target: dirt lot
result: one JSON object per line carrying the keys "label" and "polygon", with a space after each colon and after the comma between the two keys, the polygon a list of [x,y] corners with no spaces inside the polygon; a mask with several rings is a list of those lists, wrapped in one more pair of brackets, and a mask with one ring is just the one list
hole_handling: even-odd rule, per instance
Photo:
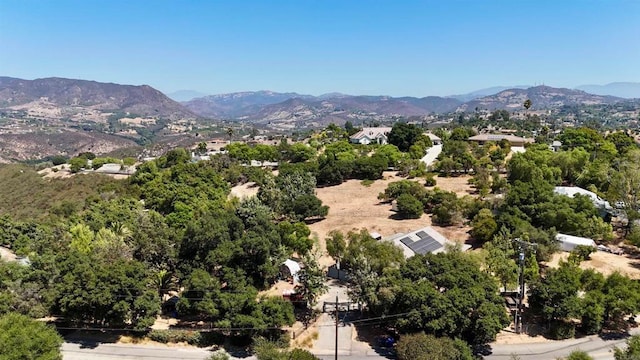
{"label": "dirt lot", "polygon": [[[591,254],[591,260],[584,261],[579,265],[583,269],[593,269],[606,275],[608,275],[616,271],[633,279],[640,279],[640,259],[633,258],[627,255],[617,255],[601,251],[598,251]],[[568,259],[569,253],[565,252],[562,252],[554,254],[551,260],[546,264],[551,267],[558,267],[559,261]]]}
{"label": "dirt lot", "polygon": [[[331,230],[339,230],[345,232],[364,228],[371,232],[375,231],[384,236],[413,231],[418,228],[431,225],[430,215],[424,215],[419,219],[396,220],[392,216],[396,213],[391,210],[392,204],[382,203],[377,199],[378,194],[384,191],[390,182],[402,180],[391,172],[385,172],[382,180],[376,181],[369,186],[363,186],[359,180],[350,180],[340,185],[317,189],[317,195],[323,202],[330,207],[329,214],[325,219],[309,226],[313,235],[317,236],[321,250],[325,250],[324,239]],[[456,192],[459,196],[468,195],[473,191],[467,183],[469,176],[451,178],[437,178],[437,186],[442,189]],[[444,228],[433,226],[436,230],[440,231],[444,236],[454,241],[463,242],[468,239],[468,227],[452,227]],[[331,259],[323,258],[321,262],[324,266],[332,263]]]}

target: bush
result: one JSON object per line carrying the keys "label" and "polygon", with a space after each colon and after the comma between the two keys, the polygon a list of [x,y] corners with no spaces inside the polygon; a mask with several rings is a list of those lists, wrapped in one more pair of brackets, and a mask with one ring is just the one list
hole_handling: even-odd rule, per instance
{"label": "bush", "polygon": [[199,331],[183,330],[153,330],[149,332],[148,336],[151,340],[162,343],[174,343],[185,342],[191,345],[203,345],[203,339],[202,335]]}
{"label": "bush", "polygon": [[425,176],[425,186],[430,187],[436,186],[437,183],[435,178],[434,175],[435,174],[429,174]]}
{"label": "bush", "polygon": [[401,194],[397,199],[397,204],[398,214],[403,218],[415,219],[420,218],[423,213],[423,203],[413,196],[409,194]]}
{"label": "bush", "polygon": [[557,321],[552,323],[548,334],[549,338],[556,340],[560,340],[569,339],[575,337],[575,328],[574,324],[562,321]]}
{"label": "bush", "polygon": [[69,159],[68,157],[61,155],[51,156],[51,161],[54,166],[65,164]]}

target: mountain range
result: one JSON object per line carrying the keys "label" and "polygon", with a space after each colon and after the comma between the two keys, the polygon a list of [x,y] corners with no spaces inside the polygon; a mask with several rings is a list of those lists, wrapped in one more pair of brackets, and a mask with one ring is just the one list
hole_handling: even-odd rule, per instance
{"label": "mountain range", "polygon": [[64,116],[72,115],[80,111],[90,111],[102,113],[119,112],[126,112],[142,116],[160,117],[174,119],[193,117],[198,117],[176,101],[169,98],[161,92],[147,85],[136,86],[81,80],[60,78],[56,77],[30,80],[7,77],[0,77],[0,108],[7,108],[17,110],[38,107],[49,109],[49,113]]}
{"label": "mountain range", "polygon": [[[391,120],[395,118],[444,113],[456,111],[494,110],[498,109],[519,110],[526,99],[531,99],[534,109],[552,109],[567,105],[590,104],[610,104],[625,100],[619,97],[592,94],[585,91],[544,86],[504,88],[498,87],[483,89],[467,94],[449,97],[428,96],[423,97],[357,96],[334,93],[317,96],[294,93],[281,93],[269,91],[252,91],[205,96],[178,103],[149,85],[133,86],[74,79],[50,78],[27,80],[0,76],[0,109],[29,110],[37,109],[40,117],[54,117],[80,120],[94,116],[95,122],[112,113],[127,113],[150,118],[162,118],[168,121],[201,118],[235,120],[272,125],[282,123],[289,127],[323,125],[331,122],[342,123],[348,120]],[[634,89],[634,83],[621,83],[617,85],[608,84],[607,89],[624,88],[630,91]]]}
{"label": "mountain range", "polygon": [[[468,94],[451,97],[430,96],[426,97],[359,96],[331,93],[318,96],[267,91],[244,92],[204,96],[180,103],[148,85],[133,86],[74,79],[50,78],[27,80],[0,76],[0,162],[19,161],[61,154],[73,155],[81,151],[106,153],[127,147],[152,143],[169,146],[184,142],[189,144],[200,131],[223,131],[227,125],[216,124],[216,120],[228,120],[259,125],[275,130],[287,131],[323,127],[330,123],[343,124],[348,120],[357,125],[372,122],[391,122],[401,118],[430,116],[453,112],[505,109],[513,111],[523,110],[524,100],[531,99],[534,110],[566,109],[566,106],[620,104],[622,110],[639,108],[640,100],[630,100],[607,95],[596,95],[584,91],[543,86],[504,89],[500,87],[484,89]],[[606,89],[626,89],[629,95],[633,89],[633,84],[620,85],[606,85]],[[194,94],[182,92],[185,98]]]}
{"label": "mountain range", "polygon": [[[397,117],[420,116],[458,111],[490,110],[505,109],[513,111],[522,110],[524,101],[529,98],[533,104],[532,109],[536,110],[557,108],[567,105],[579,105],[610,104],[626,100],[618,97],[589,94],[579,90],[541,86],[525,88],[508,88],[484,97],[480,95],[493,90],[489,89],[477,91],[472,100],[464,102],[457,98],[431,96],[422,98],[410,97],[332,95],[315,96],[292,93],[277,93],[268,91],[246,92],[215,95],[198,98],[181,103],[193,112],[205,117],[240,120],[249,122],[273,125],[280,124],[284,127],[300,126],[306,123],[321,126],[331,122],[342,123],[346,121],[371,120],[388,120]],[[472,95],[461,95],[460,98]]]}
{"label": "mountain range", "polygon": [[584,91],[590,93],[600,95],[609,95],[624,98],[633,98],[637,99],[640,98],[640,83],[632,82],[616,82],[603,85],[586,85],[578,86],[576,89]]}

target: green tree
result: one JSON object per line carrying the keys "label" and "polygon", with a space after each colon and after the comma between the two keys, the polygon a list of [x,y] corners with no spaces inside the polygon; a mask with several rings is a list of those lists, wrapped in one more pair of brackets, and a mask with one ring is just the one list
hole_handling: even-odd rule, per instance
{"label": "green tree", "polygon": [[397,203],[398,215],[403,218],[414,219],[420,218],[423,213],[423,205],[421,201],[417,199],[411,194],[401,194],[397,199]]}
{"label": "green tree", "polygon": [[427,335],[423,333],[402,335],[396,346],[396,352],[399,360],[472,360],[474,358],[468,345],[460,340],[454,340],[447,338],[437,338],[431,335]]}
{"label": "green tree", "polygon": [[416,255],[410,258],[400,267],[399,278],[388,278],[381,281],[391,294],[381,298],[380,313],[389,314],[409,312],[409,314],[395,321],[395,325],[403,332],[425,331],[439,337],[460,338],[474,344],[485,344],[493,340],[497,334],[509,323],[503,300],[499,295],[496,282],[490,275],[480,269],[479,263],[469,255],[451,248],[447,253]]}
{"label": "green tree", "polygon": [[629,229],[632,225],[634,220],[640,219],[640,150],[633,150],[628,152],[626,156],[616,165],[609,177],[609,198],[617,204],[621,205],[628,219]]}
{"label": "green tree", "polygon": [[302,269],[298,272],[299,283],[296,287],[296,293],[299,294],[308,306],[312,307],[316,304],[318,297],[328,290],[328,288],[325,283],[325,275],[322,269],[319,265],[315,257],[310,254],[308,254],[304,257]]}
{"label": "green tree", "polygon": [[515,255],[515,251],[511,242],[511,234],[503,228],[491,241],[485,243],[483,247],[487,253],[486,261],[487,269],[498,279],[506,292],[507,287],[516,283],[518,275],[518,266],[514,259]]}
{"label": "green tree", "polygon": [[86,158],[80,157],[76,157],[69,160],[70,169],[72,173],[76,173],[83,169],[86,169],[88,166],[88,162]]}
{"label": "green tree", "polygon": [[335,230],[331,230],[325,240],[327,253],[335,260],[338,265],[338,268],[340,268],[340,263],[345,254],[347,246],[342,232]]}
{"label": "green tree", "polygon": [[395,145],[400,151],[405,152],[409,151],[410,147],[417,141],[421,139],[424,135],[422,129],[417,126],[413,124],[409,124],[402,122],[398,122],[393,125],[392,129],[388,135],[388,140],[389,144]]}
{"label": "green tree", "polygon": [[54,329],[41,322],[33,320],[26,316],[14,313],[8,313],[0,317],[0,359],[13,360],[32,359],[53,360],[62,359],[60,348],[62,344],[62,339]]}
{"label": "green tree", "polygon": [[626,349],[616,348],[614,350],[614,356],[615,360],[635,360],[640,359],[640,335],[636,335],[631,337],[627,341],[627,345]]}
{"label": "green tree", "polygon": [[479,241],[483,243],[488,241],[492,239],[497,230],[497,224],[495,220],[492,212],[488,209],[481,209],[478,213],[473,219],[471,223],[472,227],[471,232],[472,237]]}

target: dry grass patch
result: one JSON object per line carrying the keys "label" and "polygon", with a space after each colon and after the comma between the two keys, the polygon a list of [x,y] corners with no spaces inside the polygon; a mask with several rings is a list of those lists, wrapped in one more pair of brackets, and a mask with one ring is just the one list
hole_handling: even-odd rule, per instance
{"label": "dry grass patch", "polygon": [[[580,269],[592,269],[601,273],[606,276],[607,276],[617,271],[621,274],[627,276],[632,279],[640,279],[640,259],[636,259],[626,255],[617,255],[601,251],[598,251],[591,254],[591,259],[580,263]],[[565,262],[570,254],[566,252],[563,252],[554,254],[549,262],[544,264],[553,268],[557,268],[561,260]]]}

